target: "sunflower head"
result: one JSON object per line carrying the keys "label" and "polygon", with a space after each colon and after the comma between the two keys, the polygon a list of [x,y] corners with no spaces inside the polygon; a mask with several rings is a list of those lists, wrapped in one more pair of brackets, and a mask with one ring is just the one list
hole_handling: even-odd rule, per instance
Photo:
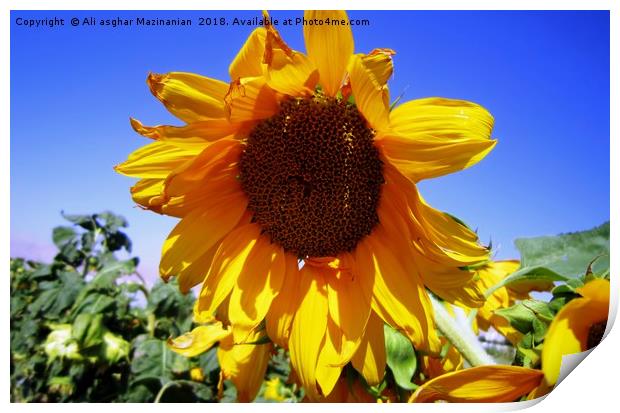
{"label": "sunflower head", "polygon": [[[345,365],[351,362],[369,384],[381,382],[385,369],[384,322],[401,332],[420,350],[439,355],[441,345],[434,324],[428,289],[450,302],[472,300],[466,287],[475,275],[461,268],[488,260],[489,250],[480,244],[475,233],[451,216],[430,207],[418,193],[416,182],[450,173],[474,165],[496,145],[490,136],[494,118],[482,107],[471,102],[439,98],[413,100],[391,108],[387,83],[393,71],[393,49],[381,48],[365,53],[354,53],[353,35],[345,11],[306,11],[303,18],[309,21],[338,21],[344,24],[304,25],[305,53],[291,49],[272,25],[254,29],[230,65],[230,80],[221,81],[189,73],[150,74],[147,82],[153,94],[185,125],[148,127],[132,119],[133,129],[154,141],[130,155],[116,170],[142,179],[131,189],[133,199],[145,209],[182,218],[164,243],[160,268],[162,278],[178,277],[182,292],[202,283],[195,314],[197,319],[211,323],[192,335],[191,353],[220,342],[220,362],[227,367],[224,374],[244,389],[244,398],[252,399],[267,362],[260,362],[251,373],[240,371],[248,366],[249,350],[241,348],[252,337],[266,333],[272,342],[289,349],[295,373],[312,401],[331,394]],[[271,345],[253,345],[252,350],[263,357]]]}
{"label": "sunflower head", "polygon": [[373,144],[374,131],[370,129],[354,105],[339,99],[327,97],[320,92],[309,98],[292,98],[281,103],[279,113],[259,123],[249,135],[239,161],[241,187],[249,199],[248,208],[253,214],[253,221],[259,224],[271,241],[282,246],[284,250],[300,258],[333,256],[352,251],[360,240],[369,234],[378,222],[377,208],[383,182],[382,165],[377,148]]}

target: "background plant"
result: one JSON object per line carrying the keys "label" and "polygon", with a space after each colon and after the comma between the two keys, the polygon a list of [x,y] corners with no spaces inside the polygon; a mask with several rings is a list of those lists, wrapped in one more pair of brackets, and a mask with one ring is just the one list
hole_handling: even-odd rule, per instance
{"label": "background plant", "polygon": [[[10,264],[11,306],[11,401],[20,402],[200,402],[235,401],[235,387],[227,381],[218,386],[220,375],[215,348],[193,358],[186,358],[170,351],[166,341],[192,329],[193,294],[180,294],[174,281],[167,284],[157,283],[150,289],[136,269],[139,259],[131,256],[131,241],[122,230],[128,224],[123,218],[108,212],[90,215],[63,215],[70,225],[55,228],[51,236],[58,251],[51,264],[12,258]],[[522,262],[521,268],[491,290],[525,282],[554,282],[556,286],[547,297],[520,301],[512,307],[496,311],[524,335],[514,349],[506,343],[503,351],[487,346],[488,352],[506,363],[536,368],[540,366],[540,355],[548,325],[560,308],[578,295],[575,290],[591,277],[609,278],[609,223],[592,230],[553,237],[544,237],[516,240]],[[374,399],[405,400],[423,378],[420,369],[420,356],[405,337],[386,326],[385,333],[388,368],[383,382],[377,387],[363,386]],[[292,383],[287,352],[279,348],[272,357],[258,401],[301,401],[304,393]],[[344,373],[348,383],[364,381],[349,365]]]}

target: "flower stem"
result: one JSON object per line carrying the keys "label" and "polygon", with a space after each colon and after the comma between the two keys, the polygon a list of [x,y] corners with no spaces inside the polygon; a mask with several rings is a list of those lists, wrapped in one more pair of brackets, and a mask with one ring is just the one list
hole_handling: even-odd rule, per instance
{"label": "flower stem", "polygon": [[496,363],[491,356],[486,353],[473,331],[465,328],[457,323],[456,319],[449,314],[442,303],[433,297],[430,297],[433,305],[435,322],[442,333],[455,347],[462,355],[469,364],[473,367],[484,365],[492,365]]}

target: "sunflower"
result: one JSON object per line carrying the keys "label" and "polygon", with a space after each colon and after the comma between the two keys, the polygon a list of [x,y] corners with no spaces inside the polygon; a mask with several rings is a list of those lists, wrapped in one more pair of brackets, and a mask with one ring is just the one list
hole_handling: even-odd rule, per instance
{"label": "sunflower", "polygon": [[[492,291],[486,299],[481,307],[474,309],[476,313],[473,325],[474,331],[478,332],[479,328],[483,330],[488,330],[492,327],[505,337],[514,345],[520,341],[523,335],[510,324],[507,319],[494,312],[499,309],[509,308],[519,300],[524,300],[530,298],[530,291],[550,291],[554,286],[553,282],[542,280],[531,280],[515,282],[501,288],[493,289],[504,279],[519,269],[521,263],[517,260],[506,260],[502,261],[490,261],[473,270],[475,274],[474,281],[480,290],[485,292]],[[467,306],[461,305],[467,311],[471,311]]]}
{"label": "sunflower", "polygon": [[595,278],[576,290],[582,296],[572,300],[559,311],[554,318],[546,334],[542,354],[542,365],[547,385],[554,386],[559,378],[563,356],[588,350],[599,344],[603,337],[606,327],[608,318],[610,295],[610,280]]}
{"label": "sunflower", "polygon": [[583,352],[596,346],[603,338],[608,318],[610,290],[610,282],[606,279],[594,278],[577,290],[581,297],[573,299],[556,314],[545,336],[542,358],[542,370],[513,366],[505,366],[499,365],[474,367],[445,374],[428,381],[418,388],[408,401],[419,402],[449,401],[454,402],[507,402],[514,401],[522,397],[533,399],[544,396],[556,385],[559,378],[563,356]]}
{"label": "sunflower", "polygon": [[353,38],[345,11],[306,11],[305,20],[339,22],[344,24],[304,25],[305,54],[290,48],[271,24],[253,31],[230,65],[230,83],[188,73],[149,74],[147,82],[153,94],[186,125],[149,127],[132,118],[131,123],[136,132],[155,141],[132,153],[116,170],[125,175],[141,178],[131,189],[133,200],[147,210],[182,218],[164,243],[159,271],[164,280],[176,275],[183,293],[202,282],[196,312],[208,316],[226,312],[232,344],[246,343],[258,330],[265,331],[271,341],[290,350],[292,366],[311,401],[329,395],[337,382],[343,366],[350,362],[371,383],[381,379],[385,368],[384,322],[408,336],[418,350],[438,355],[441,346],[435,327],[428,289],[446,300],[472,301],[462,287],[471,281],[473,272],[460,269],[489,259],[489,249],[479,243],[476,234],[451,216],[430,207],[417,191],[416,182],[464,169],[480,161],[497,143],[490,138],[494,118],[483,107],[467,101],[438,98],[413,100],[391,108],[387,83],[393,71],[393,50],[384,48],[355,54]]}

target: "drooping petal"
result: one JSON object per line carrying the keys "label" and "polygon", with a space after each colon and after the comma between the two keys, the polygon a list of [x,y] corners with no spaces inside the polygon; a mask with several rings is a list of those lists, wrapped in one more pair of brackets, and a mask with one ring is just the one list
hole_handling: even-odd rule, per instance
{"label": "drooping petal", "polygon": [[130,154],[125,162],[115,166],[115,171],[127,176],[143,178],[165,178],[174,170],[190,160],[200,152],[200,149],[194,148],[183,148],[164,142],[153,142],[138,149]]}
{"label": "drooping petal", "polygon": [[494,365],[470,368],[442,375],[425,383],[416,390],[409,401],[419,403],[439,401],[460,402],[512,402],[527,394],[539,386],[543,375],[541,371],[517,366]]}
{"label": "drooping petal", "polygon": [[171,72],[166,74],[149,74],[147,81],[152,93],[163,103],[170,112],[180,119],[188,123],[205,119],[222,118],[226,116],[224,105],[224,98],[228,90],[228,83],[191,73],[177,72]]}
{"label": "drooping petal", "polygon": [[[273,347],[270,343],[254,345],[246,344],[235,344],[231,334],[221,342],[218,351],[218,359],[224,378],[231,380],[234,383],[237,390],[237,399],[241,402],[250,402],[255,398],[262,384],[270,357],[270,353]],[[261,337],[257,336],[249,338],[254,342],[258,341]]]}
{"label": "drooping petal", "polygon": [[214,119],[195,122],[181,127],[176,126],[162,125],[150,127],[144,125],[136,119],[130,118],[132,128],[141,135],[158,141],[162,141],[183,148],[201,151],[212,142],[228,137],[233,137],[244,125],[232,123],[225,119]]}
{"label": "drooping petal", "polygon": [[316,383],[316,369],[319,353],[324,337],[327,326],[328,308],[326,285],[323,275],[307,264],[300,272],[300,286],[299,290],[300,304],[292,324],[289,342],[290,358],[298,377],[308,396],[312,400],[320,398]]}
{"label": "drooping petal", "polygon": [[379,384],[383,379],[385,373],[386,357],[384,335],[384,323],[382,319],[373,312],[372,312],[368,321],[364,335],[360,345],[358,349],[351,360],[354,368],[361,374],[369,385],[374,386]]}
{"label": "drooping petal", "polygon": [[235,342],[242,342],[247,336],[265,317],[273,300],[277,296],[281,289],[285,275],[285,254],[281,246],[272,243],[267,237],[260,237],[247,259],[245,265],[240,274],[232,291],[229,308],[229,319],[233,326],[233,331]]}
{"label": "drooping petal", "polygon": [[239,122],[264,119],[272,116],[277,113],[279,107],[276,92],[267,85],[266,77],[260,76],[258,77],[246,77],[232,82],[225,99],[228,116],[231,122]]}
{"label": "drooping petal", "polygon": [[263,62],[263,58],[265,50],[265,43],[267,30],[263,27],[257,27],[250,35],[234,59],[229,68],[230,78],[234,81],[244,77],[253,77],[260,76],[266,73],[266,66]]}
{"label": "drooping petal", "polygon": [[326,95],[334,97],[340,88],[346,69],[348,61],[354,50],[354,45],[352,33],[346,12],[342,11],[305,11],[304,20],[317,20],[335,19],[346,24],[304,24],[304,37],[308,56],[310,60],[319,71],[320,83]]}
{"label": "drooping petal", "polygon": [[329,395],[332,391],[342,371],[343,367],[349,360],[342,360],[342,333],[339,327],[328,316],[327,323],[327,328],[320,350],[317,362],[316,371],[316,380],[320,387],[323,395]]}
{"label": "drooping petal", "polygon": [[609,281],[602,279],[597,279],[587,283],[577,291],[584,297],[574,299],[564,306],[555,316],[546,334],[542,355],[542,366],[545,376],[546,383],[551,386],[555,384],[559,376],[563,356],[588,350],[588,336],[593,325],[606,322],[608,317],[610,288]]}
{"label": "drooping petal", "polygon": [[328,301],[330,317],[339,328],[347,341],[355,343],[359,342],[363,334],[370,313],[371,303],[371,293],[362,287],[360,277],[351,270],[343,269],[339,270],[332,270],[329,275],[325,277],[327,284]]}
{"label": "drooping petal", "polygon": [[297,258],[293,255],[287,253],[285,259],[285,277],[280,292],[273,301],[266,317],[266,328],[269,336],[273,342],[284,348],[288,348],[288,344],[292,322],[299,304],[298,294],[300,277]]}
{"label": "drooping petal", "polygon": [[410,101],[398,106],[390,112],[390,132],[377,139],[385,157],[414,182],[447,174],[472,166],[486,156],[497,143],[489,138],[493,127],[493,118],[489,112],[479,105],[467,101],[438,98],[429,98]]}
{"label": "drooping petal", "polygon": [[212,324],[198,326],[191,331],[173,339],[168,339],[167,343],[169,348],[175,352],[186,357],[193,357],[203,353],[212,347],[218,341],[223,340],[231,334],[230,330],[224,328],[220,322]]}
{"label": "drooping petal", "polygon": [[160,264],[160,275],[165,278],[176,275],[189,266],[233,229],[237,224],[245,212],[247,201],[242,192],[229,197],[221,198],[219,202],[208,208],[196,209],[182,219],[174,228],[164,243],[162,250],[162,256]]}
{"label": "drooping petal", "polygon": [[351,57],[349,65],[349,73],[351,86],[356,105],[371,127],[377,131],[382,131],[386,129],[389,123],[389,92],[385,84],[380,84],[371,71],[367,69],[359,55],[355,55]]}
{"label": "drooping petal", "polygon": [[490,251],[479,243],[477,234],[451,216],[435,209],[426,204],[418,192],[415,184],[410,181],[391,165],[384,165],[384,175],[387,181],[383,192],[388,193],[393,206],[399,211],[398,215],[406,217],[405,223],[409,228],[411,239],[418,250],[430,260],[436,263],[451,267],[460,267],[480,263],[488,260]]}
{"label": "drooping petal", "polygon": [[434,326],[432,305],[425,289],[419,277],[418,272],[405,246],[386,237],[380,225],[375,228],[372,234],[361,241],[358,245],[356,251],[356,267],[366,288],[373,290],[373,298],[372,305],[373,309],[384,321],[404,334],[415,344],[416,348],[425,349],[433,353],[440,351],[440,343]]}
{"label": "drooping petal", "polygon": [[199,311],[205,311],[213,314],[231,292],[241,272],[250,253],[254,247],[260,235],[260,227],[256,224],[249,224],[237,228],[226,236],[223,240],[215,255],[212,265],[204,282],[202,290],[199,297]]}

